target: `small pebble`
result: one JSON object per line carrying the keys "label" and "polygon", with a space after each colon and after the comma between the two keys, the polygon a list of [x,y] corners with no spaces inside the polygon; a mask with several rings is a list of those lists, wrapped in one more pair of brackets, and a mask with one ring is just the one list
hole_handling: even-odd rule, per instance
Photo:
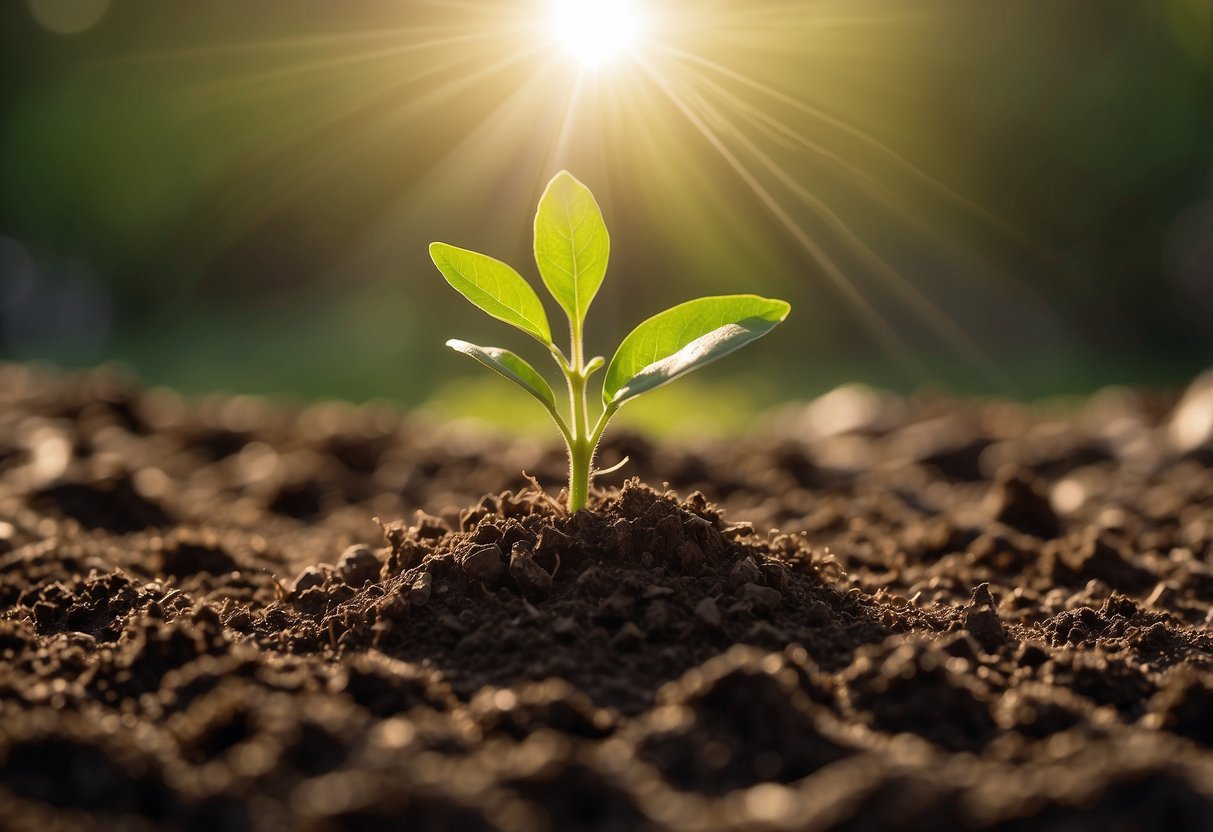
{"label": "small pebble", "polygon": [[1000,620],[997,610],[997,606],[990,592],[988,583],[983,583],[972,590],[971,604],[964,611],[964,627],[983,649],[991,653],[1008,641],[1008,635]]}
{"label": "small pebble", "polygon": [[382,564],[379,559],[369,547],[361,544],[357,544],[347,548],[338,561],[336,567],[336,573],[345,584],[360,589],[367,581],[378,582]]}
{"label": "small pebble", "polygon": [[523,545],[515,545],[511,552],[509,571],[511,577],[524,597],[533,601],[547,597],[552,591],[553,581],[551,575],[544,570],[534,559]]}
{"label": "small pebble", "polygon": [[505,571],[501,561],[502,555],[500,547],[496,544],[473,545],[463,556],[460,561],[464,574],[470,579],[489,585],[495,584],[504,577]]}
{"label": "small pebble", "polygon": [[680,544],[678,552],[678,560],[679,566],[683,572],[692,573],[699,571],[703,565],[705,559],[705,555],[701,547],[692,541],[686,540]]}
{"label": "small pebble", "polygon": [[425,571],[415,579],[409,591],[408,596],[410,603],[418,607],[425,606],[431,598],[432,593],[433,579],[431,573]]}
{"label": "small pebble", "polygon": [[320,586],[324,583],[325,576],[322,570],[316,566],[309,566],[302,571],[294,580],[290,586],[291,593],[298,594],[308,589]]}
{"label": "small pebble", "polygon": [[729,582],[730,587],[735,589],[744,585],[760,583],[762,579],[762,573],[752,557],[747,556],[736,563],[730,571]]}

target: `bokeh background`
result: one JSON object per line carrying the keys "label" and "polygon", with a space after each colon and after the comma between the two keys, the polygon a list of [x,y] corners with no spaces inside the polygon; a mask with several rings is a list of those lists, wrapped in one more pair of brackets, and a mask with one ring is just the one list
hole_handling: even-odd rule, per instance
{"label": "bokeh background", "polygon": [[566,166],[597,193],[613,235],[613,267],[591,314],[590,346],[606,352],[640,319],[695,294],[751,291],[789,298],[794,316],[772,338],[661,394],[655,408],[679,407],[710,423],[736,423],[756,408],[856,380],[902,390],[929,387],[1032,398],[1117,384],[1177,386],[1213,361],[1213,81],[1208,0],[667,0],[650,0],[651,34],[632,59],[586,72],[546,34],[543,2],[247,0],[11,0],[0,5],[0,346],[4,357],[78,367],[118,360],[149,381],[187,391],[222,390],[305,397],[380,398],[537,422],[523,396],[440,345],[449,336],[526,350],[525,337],[483,317],[447,288],[425,255],[434,238],[495,254],[533,278],[528,223],[548,177]]}

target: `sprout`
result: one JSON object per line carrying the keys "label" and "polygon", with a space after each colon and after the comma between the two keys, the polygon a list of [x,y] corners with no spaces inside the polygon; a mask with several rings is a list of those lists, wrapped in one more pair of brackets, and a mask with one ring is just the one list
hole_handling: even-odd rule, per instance
{"label": "sprout", "polygon": [[[604,278],[609,256],[609,237],[598,204],[587,187],[563,170],[552,179],[540,200],[534,223],[534,253],[542,281],[569,319],[571,348],[568,357],[554,344],[543,304],[531,285],[513,268],[486,255],[437,242],[430,245],[430,255],[448,283],[482,311],[527,333],[550,351],[566,380],[570,403],[567,418],[560,412],[551,386],[530,363],[508,350],[451,339],[446,345],[467,355],[526,390],[550,413],[567,445],[570,467],[567,507],[571,514],[586,506],[595,451],[608,421],[626,402],[717,359],[766,334],[786,317],[791,308],[787,302],[750,295],[709,296],[679,304],[642,322],[623,341],[608,365],[602,356],[584,359],[583,327],[588,309]],[[602,410],[591,420],[586,391],[590,377],[605,365],[606,369],[601,392]]]}

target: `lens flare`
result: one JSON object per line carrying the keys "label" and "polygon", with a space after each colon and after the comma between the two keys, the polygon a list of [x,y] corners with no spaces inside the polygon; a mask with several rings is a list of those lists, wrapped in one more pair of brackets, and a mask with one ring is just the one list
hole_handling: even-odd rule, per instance
{"label": "lens flare", "polygon": [[628,0],[551,0],[549,11],[549,26],[552,38],[585,67],[599,67],[627,56],[643,38],[645,27],[644,17],[636,5]]}

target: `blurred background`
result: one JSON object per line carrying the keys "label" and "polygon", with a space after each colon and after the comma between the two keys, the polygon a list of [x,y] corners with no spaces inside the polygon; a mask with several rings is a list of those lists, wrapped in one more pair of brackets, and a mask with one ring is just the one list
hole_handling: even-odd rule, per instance
{"label": "blurred background", "polygon": [[650,413],[678,407],[703,424],[737,425],[757,408],[858,380],[899,390],[927,388],[1033,398],[1119,384],[1176,387],[1213,361],[1213,25],[1207,0],[635,0],[646,21],[644,38],[618,59],[587,67],[551,33],[544,1],[222,0],[188,4],[143,0],[11,0],[0,5],[0,343],[2,357],[78,367],[121,361],[147,381],[189,392],[216,390],[361,401],[379,398],[542,425],[525,396],[441,345],[450,336],[527,351],[526,337],[482,316],[448,288],[428,261],[425,244],[436,239],[491,253],[536,280],[528,239],[535,202],[549,177],[565,166],[595,190],[612,233],[612,268],[590,315],[589,347],[605,353],[639,320],[693,295],[752,291],[790,299],[794,315],[771,338],[654,398]]}

